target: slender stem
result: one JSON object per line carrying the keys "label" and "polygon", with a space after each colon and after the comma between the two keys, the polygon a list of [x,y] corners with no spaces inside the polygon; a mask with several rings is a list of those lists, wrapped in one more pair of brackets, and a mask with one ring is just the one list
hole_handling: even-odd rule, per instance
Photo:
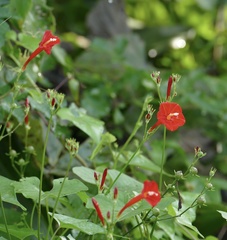
{"label": "slender stem", "polygon": [[119,178],[124,171],[128,166],[133,159],[139,151],[146,140],[147,139],[143,139],[143,142],[142,140],[139,146],[132,155],[126,163],[123,168],[122,167],[119,173],[112,183],[110,185],[108,189],[105,194],[106,196],[110,191],[110,190]]}
{"label": "slender stem", "polygon": [[154,232],[154,231],[157,221],[155,221],[152,228],[150,235],[149,236],[151,240]]}
{"label": "slender stem", "polygon": [[159,182],[159,187],[160,193],[162,188],[163,175],[163,171],[165,156],[166,139],[166,127],[164,127],[163,140],[163,144],[162,155],[161,164],[161,168]]}
{"label": "slender stem", "polygon": [[54,205],[50,220],[49,222],[48,233],[49,235],[50,229],[52,226],[52,224],[55,212],[56,212],[56,210],[61,194],[62,191],[66,180],[68,176],[71,165],[73,158],[73,157],[70,153],[70,158],[67,168],[65,175],[61,184],[61,186],[58,193],[55,203],[55,205]]}
{"label": "slender stem", "polygon": [[45,159],[46,150],[49,136],[50,130],[51,130],[52,120],[53,115],[51,115],[49,120],[48,127],[46,132],[46,136],[45,138],[43,152],[41,162],[40,179],[39,189],[38,204],[38,240],[42,239],[41,238],[40,234],[41,228],[41,198],[42,194],[43,178],[44,169]]}
{"label": "slender stem", "polygon": [[141,111],[140,115],[135,125],[135,126],[127,140],[124,144],[116,157],[114,164],[114,167],[112,168],[116,169],[119,158],[121,156],[125,149],[131,141],[132,139],[135,135],[139,128],[142,126],[141,121],[145,111],[145,110],[144,106]]}
{"label": "slender stem", "polygon": [[35,201],[34,204],[34,205],[32,209],[30,221],[30,228],[33,229],[33,222],[34,216],[36,205]]}
{"label": "slender stem", "polygon": [[8,239],[11,240],[11,236],[9,232],[7,221],[4,208],[2,198],[0,193],[0,204],[2,211],[4,222],[7,234],[8,234]]}

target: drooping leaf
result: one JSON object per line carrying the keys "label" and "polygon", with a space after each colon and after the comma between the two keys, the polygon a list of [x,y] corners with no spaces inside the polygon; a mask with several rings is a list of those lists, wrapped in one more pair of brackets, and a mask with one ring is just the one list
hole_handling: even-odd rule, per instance
{"label": "drooping leaf", "polygon": [[0,196],[1,194],[2,201],[13,204],[20,207],[22,210],[26,210],[26,209],[22,204],[21,205],[17,199],[16,195],[14,190],[13,183],[17,183],[16,182],[2,176],[0,176],[0,183],[1,181],[0,188]]}
{"label": "drooping leaf", "polygon": [[[75,194],[82,191],[86,191],[88,190],[86,186],[83,183],[76,179],[71,179],[73,180],[66,179],[66,180],[64,183],[63,187],[61,191],[60,197],[65,196],[72,194]],[[45,198],[48,197],[57,197],[61,187],[63,180],[63,178],[58,178],[60,179],[55,179],[53,182],[53,188],[49,191],[45,192],[43,197]]]}
{"label": "drooping leaf", "polygon": [[77,127],[80,129],[93,139],[94,142],[97,143],[100,141],[102,133],[103,133],[104,127],[103,128],[104,123],[101,121],[93,118],[87,115],[80,109],[74,106],[71,106],[71,108],[63,108],[58,111],[57,114],[61,119],[70,121],[71,122]]}
{"label": "drooping leaf", "polygon": [[[37,238],[37,231],[27,228],[19,228],[18,226],[14,225],[8,225],[8,230],[10,234],[11,235],[17,238],[18,239],[22,240],[26,238],[27,237],[32,236],[36,236]],[[0,224],[0,233],[1,231],[6,233],[7,232],[4,224]]]}
{"label": "drooping leaf", "polygon": [[94,177],[94,173],[95,171],[89,168],[84,167],[82,166],[78,166],[80,167],[75,167],[72,169],[74,174],[75,174],[82,179],[82,180],[91,184],[96,184],[95,178]]}
{"label": "drooping leaf", "polygon": [[221,215],[224,219],[226,219],[227,222],[227,212],[222,211],[218,210],[217,210]]}
{"label": "drooping leaf", "polygon": [[71,229],[75,229],[89,235],[93,235],[98,233],[103,234],[105,234],[106,230],[102,227],[93,223],[89,222],[87,219],[77,219],[63,215],[59,214],[55,214],[54,217],[54,218],[59,224],[61,228]]}
{"label": "drooping leaf", "polygon": [[[38,201],[39,195],[39,186],[40,180],[36,177],[28,177],[20,180],[20,182],[13,182],[12,185],[13,186],[16,193],[20,193],[25,197],[31,199],[35,201]],[[43,196],[43,193],[42,194]]]}

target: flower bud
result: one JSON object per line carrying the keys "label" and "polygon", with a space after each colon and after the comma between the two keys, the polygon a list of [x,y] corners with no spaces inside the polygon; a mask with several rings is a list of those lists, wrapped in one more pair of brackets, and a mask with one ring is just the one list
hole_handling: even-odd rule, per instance
{"label": "flower bud", "polygon": [[197,200],[198,205],[201,207],[204,205],[205,205],[206,201],[204,196],[200,196]]}
{"label": "flower bud", "polygon": [[94,178],[96,182],[97,182],[99,178],[98,179],[98,175],[95,171],[94,173]]}
{"label": "flower bud", "polygon": [[206,184],[206,189],[209,190],[213,190],[214,189],[213,184],[209,182],[209,183]]}
{"label": "flower bud", "polygon": [[217,170],[215,168],[211,168],[210,173],[209,171],[209,176],[212,178],[215,174]]}
{"label": "flower bud", "polygon": [[116,186],[114,189],[114,200],[116,200],[118,196],[118,188]]}
{"label": "flower bud", "polygon": [[160,215],[160,211],[159,208],[155,207],[152,209],[152,211],[154,216],[158,217]]}
{"label": "flower bud", "polygon": [[156,71],[152,73],[151,76],[151,77],[156,84],[159,85],[160,85],[161,82],[160,73],[159,71]]}
{"label": "flower bud", "polygon": [[157,217],[156,216],[152,216],[150,219],[151,224],[152,223],[157,221]]}
{"label": "flower bud", "polygon": [[14,158],[18,156],[18,154],[15,150],[11,149],[9,153],[10,158]]}
{"label": "flower bud", "polygon": [[110,221],[111,219],[111,215],[110,211],[107,211],[107,220]]}
{"label": "flower bud", "polygon": [[28,146],[26,149],[26,151],[30,154],[36,155],[35,154],[35,150],[33,146]]}
{"label": "flower bud", "polygon": [[175,190],[175,186],[171,184],[169,184],[168,183],[167,188],[170,193],[173,193]]}
{"label": "flower bud", "polygon": [[179,180],[183,179],[183,175],[182,171],[177,171],[176,170],[175,175],[176,180]]}
{"label": "flower bud", "polygon": [[15,103],[14,102],[11,106],[12,110],[13,109],[17,108],[17,104]]}
{"label": "flower bud", "polygon": [[66,139],[65,146],[68,151],[69,151],[70,155],[75,156],[76,156],[77,153],[79,149],[79,142],[76,141],[76,139],[70,138],[71,139]]}
{"label": "flower bud", "polygon": [[20,158],[17,163],[19,166],[25,166],[26,165],[26,161],[22,158]]}
{"label": "flower bud", "polygon": [[190,169],[190,173],[194,176],[198,174],[198,169],[195,167],[191,167]]}
{"label": "flower bud", "polygon": [[201,158],[205,156],[207,154],[202,152],[200,147],[196,146],[198,147],[195,147],[195,156],[200,159]]}

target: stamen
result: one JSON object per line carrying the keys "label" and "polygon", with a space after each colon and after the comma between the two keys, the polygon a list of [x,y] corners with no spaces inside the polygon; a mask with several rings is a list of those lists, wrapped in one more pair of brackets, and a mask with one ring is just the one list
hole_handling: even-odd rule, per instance
{"label": "stamen", "polygon": [[177,112],[175,113],[171,113],[167,116],[167,120],[171,120],[173,116],[174,117],[178,117],[179,115],[179,113]]}

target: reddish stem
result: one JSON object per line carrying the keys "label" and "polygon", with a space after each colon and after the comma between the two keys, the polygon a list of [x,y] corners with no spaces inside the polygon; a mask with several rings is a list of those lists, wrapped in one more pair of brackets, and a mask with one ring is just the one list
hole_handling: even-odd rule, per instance
{"label": "reddish stem", "polygon": [[119,212],[117,216],[118,218],[122,213],[123,211],[134,204],[138,202],[144,198],[142,194],[140,194],[136,196],[130,200],[129,199],[129,203],[128,201],[124,206]]}
{"label": "reddish stem", "polygon": [[22,68],[23,72],[26,68],[26,67],[30,61],[34,58],[42,51],[43,51],[43,48],[38,47],[35,51],[33,51],[27,60],[24,64]]}

